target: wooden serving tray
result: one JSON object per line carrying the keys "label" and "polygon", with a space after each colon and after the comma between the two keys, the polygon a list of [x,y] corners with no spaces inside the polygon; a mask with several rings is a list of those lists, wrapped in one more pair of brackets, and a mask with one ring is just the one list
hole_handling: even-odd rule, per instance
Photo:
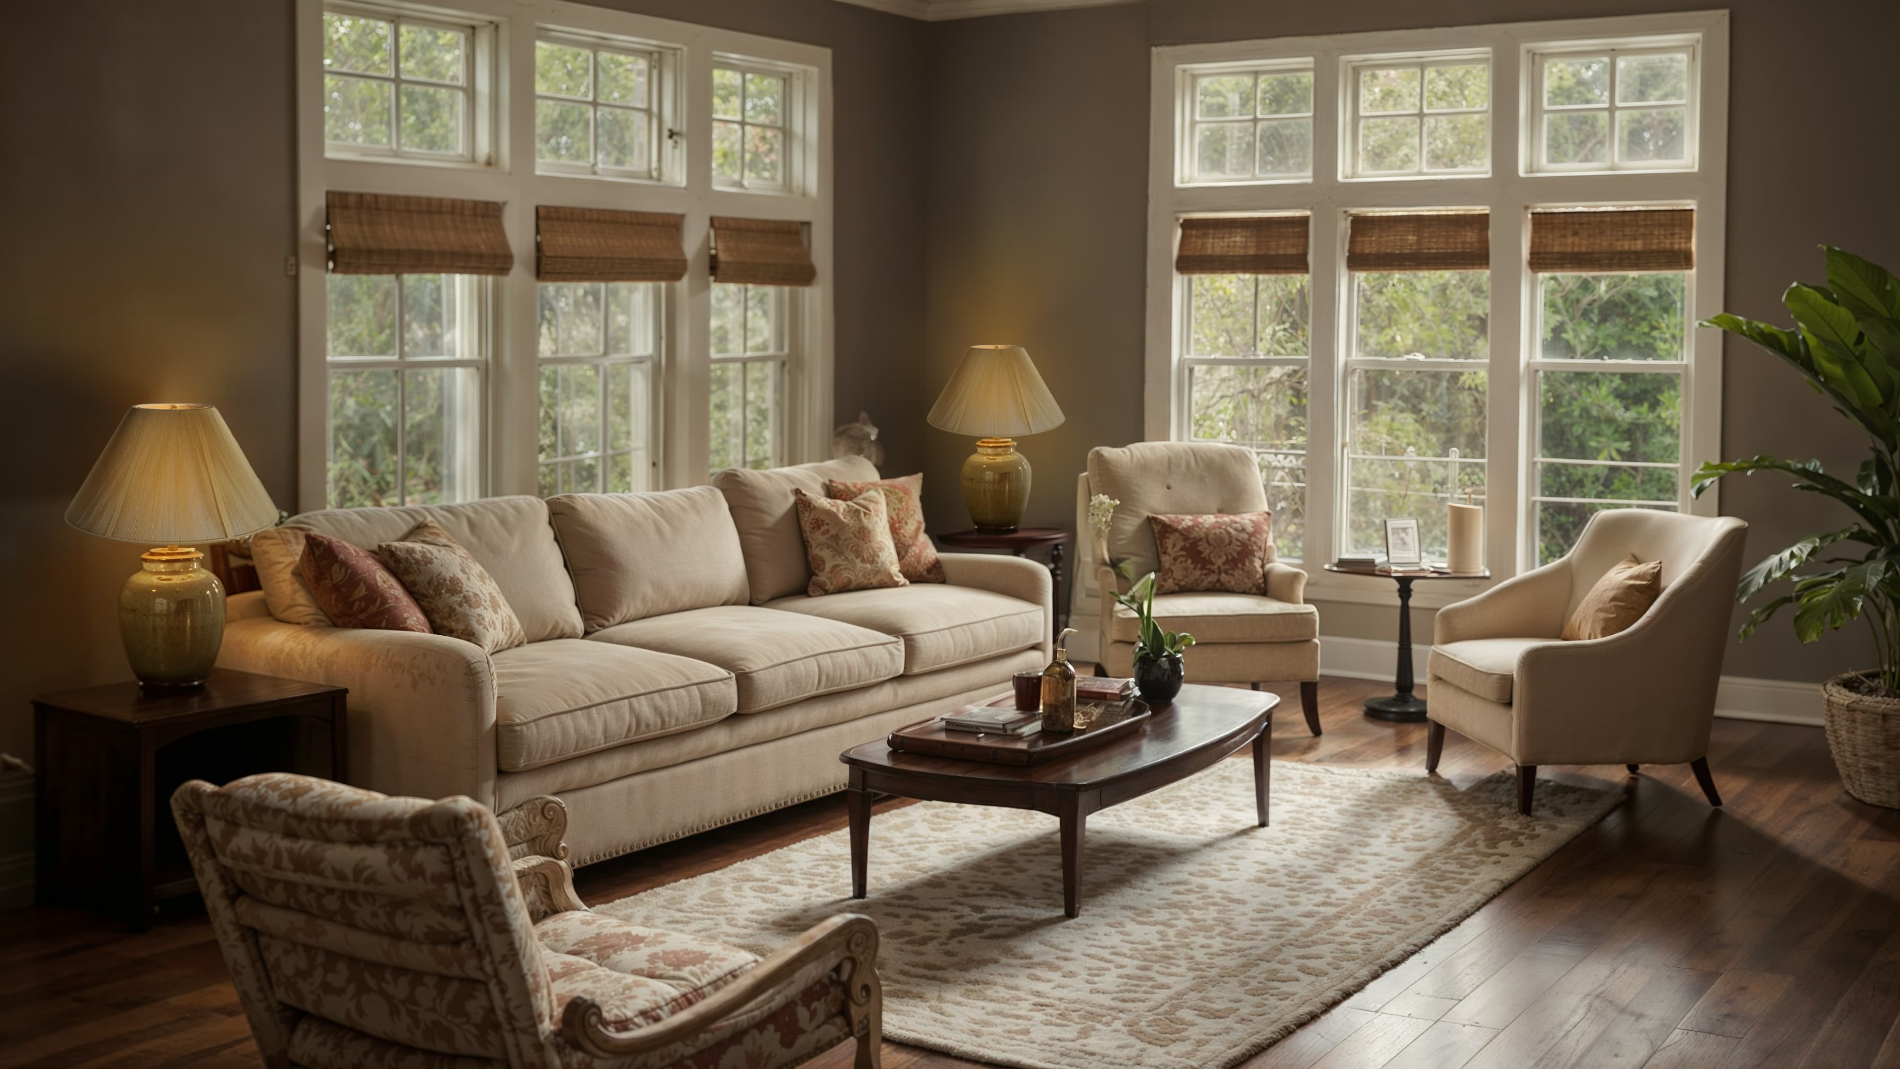
{"label": "wooden serving tray", "polygon": [[1125,736],[1139,729],[1153,715],[1150,707],[1138,697],[1121,702],[1077,701],[1078,730],[1065,736],[1040,731],[1024,737],[971,733],[944,728],[937,716],[896,730],[887,739],[891,750],[999,764],[1031,765],[1065,758]]}

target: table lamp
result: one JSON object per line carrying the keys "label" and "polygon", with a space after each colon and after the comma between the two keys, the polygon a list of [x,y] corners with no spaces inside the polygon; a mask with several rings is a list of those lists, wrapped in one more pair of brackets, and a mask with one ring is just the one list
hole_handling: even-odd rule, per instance
{"label": "table lamp", "polygon": [[968,348],[927,417],[930,425],[956,434],[978,436],[977,452],[965,461],[961,475],[963,493],[974,525],[979,531],[1010,532],[1020,527],[1031,487],[1031,466],[1015,449],[1014,437],[1053,429],[1064,421],[1064,416],[1022,346],[1009,345],[979,345]]}
{"label": "table lamp", "polygon": [[203,554],[188,545],[243,537],[275,525],[279,513],[216,409],[209,405],[172,403],[137,405],[126,414],[64,516],[78,530],[113,540],[162,545],[141,554],[142,568],[126,581],[119,598],[120,625],[127,657],[143,687],[153,690],[183,690],[202,685],[216,660],[224,624],[224,592],[216,577],[198,566]]}

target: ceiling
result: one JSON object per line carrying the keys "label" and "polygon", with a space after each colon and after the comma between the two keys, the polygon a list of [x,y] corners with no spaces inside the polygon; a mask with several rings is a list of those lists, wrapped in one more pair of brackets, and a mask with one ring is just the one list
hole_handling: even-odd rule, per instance
{"label": "ceiling", "polygon": [[1138,2],[1142,0],[840,0],[850,3],[924,21],[940,21],[1033,11]]}

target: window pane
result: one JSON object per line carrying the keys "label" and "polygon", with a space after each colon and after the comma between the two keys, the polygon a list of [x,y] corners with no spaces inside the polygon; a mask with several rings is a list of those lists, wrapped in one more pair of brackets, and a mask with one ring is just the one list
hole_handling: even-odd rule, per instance
{"label": "window pane", "polygon": [[742,90],[742,77],[739,72],[727,69],[715,69],[713,73],[713,113],[716,118],[724,118],[736,120],[741,118]]}
{"label": "window pane", "polygon": [[744,287],[745,299],[745,353],[774,353],[783,351],[783,346],[778,314],[781,307],[778,288],[752,285]]}
{"label": "window pane", "polygon": [[742,404],[743,398],[743,376],[738,362],[715,362],[710,369],[710,415],[709,466],[714,471],[743,466],[742,451],[744,437]]}
{"label": "window pane", "polygon": [[643,56],[634,56],[602,51],[597,54],[599,88],[598,99],[603,102],[643,108],[648,105],[650,78],[649,60]]}
{"label": "window pane", "polygon": [[1488,360],[1489,273],[1459,270],[1455,272],[1356,272],[1356,314],[1355,351],[1358,356]]}
{"label": "window pane", "polygon": [[769,75],[749,74],[745,76],[744,93],[744,119],[748,124],[782,125],[782,114],[784,91],[784,79]]}
{"label": "window pane", "polygon": [[743,176],[747,182],[768,185],[783,184],[782,150],[783,142],[783,130],[767,127],[746,127],[747,142]]}
{"label": "window pane", "polygon": [[562,370],[561,424],[562,432],[561,449],[563,455],[570,456],[594,452],[600,450],[600,369],[594,365],[566,365]]}
{"label": "window pane", "polygon": [[456,85],[464,84],[464,35],[458,31],[434,27],[405,24],[400,29],[401,76],[406,79],[419,79]]}
{"label": "window pane", "polygon": [[444,368],[406,371],[404,406],[404,479],[406,504],[446,504],[475,497],[479,437],[472,430],[479,425],[479,372],[471,368]]}
{"label": "window pane", "polygon": [[1350,384],[1350,448],[1347,467],[1347,549],[1354,551],[1383,551],[1383,520],[1394,518],[1417,518],[1426,558],[1442,560],[1447,550],[1447,505],[1472,489],[1480,501],[1485,480],[1486,378],[1484,371],[1427,371],[1360,369],[1352,372]]}
{"label": "window pane", "polygon": [[1424,93],[1426,110],[1432,110],[1489,108],[1488,68],[1485,64],[1454,66],[1428,68],[1425,73]]}
{"label": "window pane", "polygon": [[1550,114],[1545,117],[1545,162],[1552,164],[1605,163],[1609,160],[1608,115],[1603,110]]}
{"label": "window pane", "polygon": [[560,466],[552,463],[543,463],[538,466],[538,484],[537,491],[538,495],[545,498],[557,495],[561,492],[559,486]]}
{"label": "window pane", "polygon": [[1267,356],[1306,356],[1310,353],[1309,330],[1310,309],[1308,275],[1268,275],[1256,277],[1258,313],[1256,318],[1257,326],[1256,353]]}
{"label": "window pane", "polygon": [[1194,275],[1190,277],[1189,318],[1189,354],[1201,356],[1245,356],[1254,354],[1255,277],[1247,275]]}
{"label": "window pane", "polygon": [[611,283],[606,286],[608,302],[607,352],[612,355],[652,355],[654,350],[652,311],[655,283]]}
{"label": "window pane", "polygon": [[1413,117],[1362,119],[1360,171],[1370,173],[1399,173],[1417,171],[1419,164],[1419,120]]}
{"label": "window pane", "polygon": [[1540,357],[1548,359],[1629,360],[1680,360],[1684,358],[1686,275],[1682,273],[1613,274],[1541,275],[1542,313]]}
{"label": "window pane", "polygon": [[608,459],[605,490],[610,493],[624,493],[646,488],[634,482],[632,458],[626,453],[614,453]]}
{"label": "window pane", "polygon": [[1287,120],[1265,121],[1259,124],[1257,133],[1258,157],[1256,173],[1261,176],[1303,176],[1311,173],[1311,118],[1300,118]]}
{"label": "window pane", "polygon": [[461,90],[404,84],[401,88],[401,148],[412,151],[456,155],[463,154],[462,126],[464,94]]}
{"label": "window pane", "polygon": [[[1539,457],[1579,460],[1646,462],[1676,464],[1680,458],[1681,378],[1670,372],[1539,372]],[[1676,468],[1659,469],[1662,475],[1615,482],[1577,478],[1563,484],[1567,492],[1555,493],[1546,483],[1546,496],[1587,497],[1621,497],[1675,501]],[[1608,493],[1616,488],[1633,492]],[[1659,484],[1664,492],[1654,493]]]}
{"label": "window pane", "polygon": [[392,143],[393,83],[328,74],[325,78],[325,137],[328,142],[367,146],[388,146]]}
{"label": "window pane", "polygon": [[633,439],[632,382],[633,364],[619,363],[608,366],[607,401],[608,426],[604,446],[608,450],[624,450],[631,447]]}
{"label": "window pane", "polygon": [[327,303],[326,314],[327,346],[329,358],[396,356],[397,286],[394,276],[330,274],[326,278]]}
{"label": "window pane", "polygon": [[1419,110],[1420,71],[1415,67],[1385,69],[1364,69],[1360,71],[1360,111],[1365,114],[1403,112],[1414,112]]}
{"label": "window pane", "polygon": [[1201,119],[1248,117],[1253,116],[1255,81],[1253,74],[1223,74],[1196,78],[1196,116]]}
{"label": "window pane", "polygon": [[750,361],[745,364],[745,462],[748,467],[759,469],[771,468],[777,465],[776,430],[778,406],[779,364],[775,361]]}
{"label": "window pane", "polygon": [[1617,114],[1619,154],[1620,162],[1673,162],[1685,159],[1686,110],[1678,108],[1666,109],[1621,110]]}
{"label": "window pane", "polygon": [[710,348],[712,353],[719,356],[744,353],[745,335],[744,308],[745,287],[741,285],[714,283],[710,288],[711,318]]}
{"label": "window pane", "polygon": [[1679,102],[1687,100],[1688,66],[1686,54],[1621,56],[1617,60],[1617,100],[1618,104]]}
{"label": "window pane", "polygon": [[323,17],[324,41],[324,66],[326,70],[342,70],[388,76],[391,72],[390,47],[390,22],[334,13],[325,13]]}
{"label": "window pane", "polygon": [[601,355],[603,351],[602,330],[602,283],[574,283],[547,286],[543,289],[557,292],[558,330],[557,342],[559,355],[588,356]]}
{"label": "window pane", "polygon": [[397,504],[398,469],[396,419],[399,408],[399,378],[395,370],[333,372],[330,376],[328,506],[340,508]]}
{"label": "window pane", "polygon": [[590,50],[541,41],[536,42],[536,92],[585,100],[592,98],[592,55]]}
{"label": "window pane", "polygon": [[[560,375],[561,367],[552,365],[544,365],[539,372],[538,392],[539,396],[538,417],[538,455],[544,462],[559,456]],[[558,480],[558,472],[551,468],[543,466],[541,474],[545,477],[551,475]],[[558,493],[558,490],[549,491],[544,488],[542,494]]]}
{"label": "window pane", "polygon": [[713,170],[715,177],[737,181],[741,179],[743,154],[742,137],[742,127],[736,122],[716,121],[713,125]]}
{"label": "window pane", "polygon": [[1591,57],[1572,59],[1549,59],[1545,65],[1545,104],[1549,107],[1604,105],[1608,104],[1609,63],[1606,57]]}
{"label": "window pane", "polygon": [[1489,165],[1489,125],[1486,113],[1463,114],[1427,116],[1424,121],[1425,143],[1425,169],[1435,171],[1483,170]]}
{"label": "window pane", "polygon": [[591,162],[591,108],[585,105],[539,99],[536,103],[536,127],[537,159],[551,161],[587,164]]}
{"label": "window pane", "polygon": [[567,462],[566,487],[568,492],[579,493],[600,493],[600,465],[597,458],[590,457]]}
{"label": "window pane", "polygon": [[1633,506],[1627,505],[1578,503],[1538,502],[1534,507],[1536,552],[1538,567],[1568,554],[1591,516],[1600,511],[1633,507],[1654,508],[1670,512],[1679,511],[1674,504]]}
{"label": "window pane", "polygon": [[644,172],[651,170],[648,150],[650,139],[647,113],[639,111],[601,106],[597,111],[598,131],[598,164],[603,167]]}
{"label": "window pane", "polygon": [[1207,366],[1190,368],[1190,393],[1192,434],[1195,440],[1226,442],[1268,451],[1304,453],[1307,440],[1307,371],[1306,367],[1278,366],[1257,367]]}
{"label": "window pane", "polygon": [[1313,76],[1310,71],[1284,74],[1266,74],[1259,77],[1258,111],[1261,116],[1286,115],[1306,115],[1312,112]]}
{"label": "window pane", "polygon": [[1196,175],[1205,178],[1224,178],[1251,177],[1254,173],[1254,126],[1249,121],[1202,124],[1196,129]]}
{"label": "window pane", "polygon": [[457,326],[460,318],[459,291],[453,275],[409,275],[402,277],[402,354],[405,358],[450,357],[466,356]]}

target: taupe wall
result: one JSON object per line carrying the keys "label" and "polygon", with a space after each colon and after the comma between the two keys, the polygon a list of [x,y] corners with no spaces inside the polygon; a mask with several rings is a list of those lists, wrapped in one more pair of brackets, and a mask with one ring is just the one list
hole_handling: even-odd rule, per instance
{"label": "taupe wall", "polygon": [[[1069,418],[1064,427],[1023,444],[1038,473],[1029,519],[1038,524],[1073,526],[1073,480],[1091,446],[1141,438],[1149,48],[1156,45],[1692,9],[1695,4],[1657,0],[1561,0],[1533,5],[1507,0],[1384,0],[1323,4],[1234,0],[1157,0],[1151,3],[954,22],[933,26],[926,362],[933,382],[941,382],[964,345],[984,340],[1025,343]],[[1900,34],[1900,4],[1837,1],[1734,0],[1732,17],[1727,309],[1756,317],[1780,317],[1779,294],[1791,279],[1821,280],[1818,242],[1840,245],[1900,266],[1900,219],[1890,206],[1899,148],[1883,131],[1876,101],[1891,96],[1892,43]],[[1730,344],[1725,366],[1723,453],[1819,457],[1842,471],[1859,462],[1860,442],[1841,420],[1768,355]],[[1809,681],[1870,661],[1870,645],[1858,629],[1803,648],[1779,622],[1730,652],[1727,673]],[[1757,557],[1839,520],[1825,503],[1758,476],[1723,487],[1722,510],[1750,521],[1750,553]],[[1326,634],[1389,639],[1390,613],[1367,606],[1321,606]],[[952,485],[968,443],[931,431],[925,468],[933,486]],[[939,528],[966,523],[954,495],[935,494],[928,521]],[[1430,635],[1429,613],[1419,613],[1419,634]]]}
{"label": "taupe wall", "polygon": [[[0,752],[31,753],[30,694],[128,677],[117,634],[114,598],[142,548],[103,542],[65,527],[62,512],[128,405],[149,400],[204,400],[220,408],[262,480],[281,505],[295,503],[295,289],[282,264],[293,248],[294,169],[291,0],[186,0],[163,4],[69,0],[13,10],[0,44],[0,212],[0,369],[13,409],[0,425],[8,472],[0,488],[0,636]],[[847,419],[864,407],[886,428],[919,427],[925,410],[912,365],[921,344],[926,25],[831,0],[619,0],[613,7],[827,46],[833,50],[835,100],[837,412]],[[890,440],[892,463],[911,471],[922,463],[923,440],[898,432]]]}

